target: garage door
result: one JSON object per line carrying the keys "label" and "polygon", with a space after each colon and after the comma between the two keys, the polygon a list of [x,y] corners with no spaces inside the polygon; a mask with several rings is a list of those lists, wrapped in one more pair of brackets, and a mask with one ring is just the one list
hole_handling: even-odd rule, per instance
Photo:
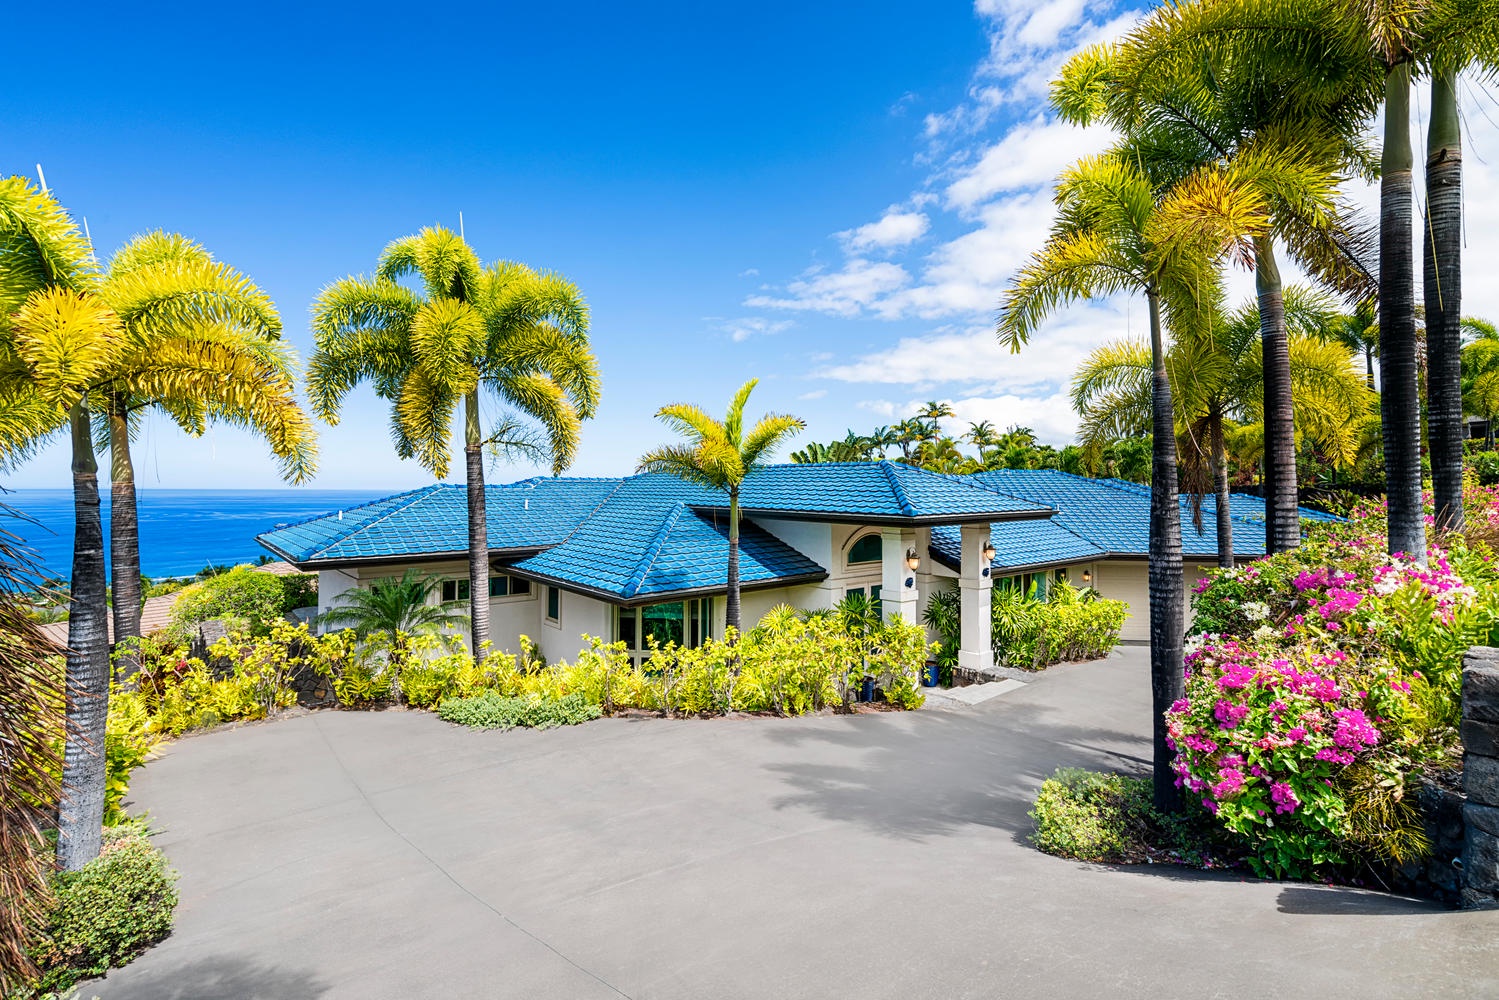
{"label": "garage door", "polygon": [[1148,571],[1144,561],[1110,561],[1097,564],[1094,586],[1102,598],[1122,601],[1129,605],[1129,612],[1121,632],[1121,639],[1132,641],[1149,641]]}

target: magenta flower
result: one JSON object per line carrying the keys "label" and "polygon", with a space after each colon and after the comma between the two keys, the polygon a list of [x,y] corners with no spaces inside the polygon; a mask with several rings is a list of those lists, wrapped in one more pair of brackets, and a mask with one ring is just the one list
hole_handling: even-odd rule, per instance
{"label": "magenta flower", "polygon": [[1219,699],[1214,706],[1214,716],[1223,730],[1233,730],[1249,713],[1249,706],[1236,704],[1225,699]]}
{"label": "magenta flower", "polygon": [[1278,782],[1271,785],[1271,799],[1277,814],[1294,812],[1301,804],[1294,791],[1288,783]]}

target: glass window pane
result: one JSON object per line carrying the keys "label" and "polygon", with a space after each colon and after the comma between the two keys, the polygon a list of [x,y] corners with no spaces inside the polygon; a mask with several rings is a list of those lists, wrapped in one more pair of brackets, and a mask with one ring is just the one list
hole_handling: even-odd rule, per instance
{"label": "glass window pane", "polygon": [[554,621],[558,620],[560,616],[560,590],[555,587],[547,587],[547,618]]}
{"label": "glass window pane", "polygon": [[504,597],[509,595],[509,589],[508,585],[510,581],[508,577],[501,575],[491,576],[489,583],[489,593],[491,597]]}
{"label": "glass window pane", "polygon": [[457,588],[458,600],[463,601],[469,600],[471,595],[470,586],[470,581],[466,579],[457,581]]}
{"label": "glass window pane", "polygon": [[525,595],[531,592],[530,582],[528,579],[516,577],[509,577],[509,583],[510,593],[512,596],[517,595]]}
{"label": "glass window pane", "polygon": [[442,599],[445,602],[457,601],[457,581],[448,580],[442,582],[441,589]]}
{"label": "glass window pane", "polygon": [[883,613],[881,595],[882,589],[882,585],[875,585],[870,588],[870,596],[872,608],[876,616],[882,617]]}
{"label": "glass window pane", "polygon": [[648,638],[654,638],[659,645],[664,646],[669,642],[681,646],[684,641],[684,604],[680,602],[646,606],[641,612],[642,647]]}
{"label": "glass window pane", "polygon": [[849,551],[848,563],[852,564],[881,562],[882,556],[882,537],[877,534],[867,535],[855,542]]}
{"label": "glass window pane", "polygon": [[626,647],[633,650],[637,648],[637,611],[633,608],[617,608],[616,640],[625,642]]}

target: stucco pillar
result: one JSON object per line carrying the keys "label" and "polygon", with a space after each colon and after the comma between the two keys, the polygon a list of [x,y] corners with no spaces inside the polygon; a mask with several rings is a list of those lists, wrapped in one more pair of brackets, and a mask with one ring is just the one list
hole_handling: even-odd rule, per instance
{"label": "stucco pillar", "polygon": [[907,529],[883,528],[882,533],[882,582],[881,597],[885,620],[892,620],[898,616],[910,624],[917,624],[919,616],[918,593],[916,575],[906,564],[907,552],[916,548],[916,531]]}
{"label": "stucco pillar", "polygon": [[992,581],[989,562],[983,558],[982,549],[989,543],[990,529],[988,523],[961,526],[960,594],[961,598],[961,622],[958,667],[965,670],[986,670],[994,667],[991,637],[991,599]]}

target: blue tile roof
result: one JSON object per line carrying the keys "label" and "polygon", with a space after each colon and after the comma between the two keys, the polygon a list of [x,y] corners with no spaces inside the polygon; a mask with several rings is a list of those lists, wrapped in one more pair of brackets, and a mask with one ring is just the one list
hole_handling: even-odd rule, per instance
{"label": "blue tile roof", "polygon": [[[971,476],[1003,491],[1056,509],[1053,522],[1104,553],[1148,555],[1150,487],[1118,479],[1093,479],[1053,470],[992,470]],[[1235,555],[1257,556],[1265,553],[1264,503],[1261,498],[1234,493],[1230,500]],[[1191,514],[1189,497],[1181,497],[1183,554],[1192,557],[1217,556],[1216,498],[1205,496],[1202,506],[1202,531],[1196,529]],[[1322,512],[1301,508],[1302,517],[1321,520],[1336,519]],[[996,524],[995,548],[1001,548]]]}
{"label": "blue tile roof", "polygon": [[[999,522],[990,526],[990,540],[996,551],[992,565],[997,568],[1009,568],[1088,560],[1104,556],[1107,551],[1052,520]],[[954,569],[961,568],[961,530],[956,526],[940,526],[932,528],[930,553],[934,559]]]}
{"label": "blue tile roof", "polygon": [[[463,485],[437,484],[374,502],[280,526],[256,537],[266,547],[295,563],[354,562],[463,552],[467,550],[467,493]],[[539,477],[510,484],[485,487],[489,548],[499,551],[533,550],[560,543],[620,484],[618,479],[572,479]]]}
{"label": "blue tile roof", "polygon": [[[601,593],[625,604],[692,591],[721,589],[727,584],[728,530],[726,519],[710,511],[696,511],[649,477],[627,479],[613,495],[566,540],[542,553],[513,564],[512,568],[521,574]],[[746,587],[825,578],[826,569],[747,519],[741,519],[740,566],[741,581]]]}

